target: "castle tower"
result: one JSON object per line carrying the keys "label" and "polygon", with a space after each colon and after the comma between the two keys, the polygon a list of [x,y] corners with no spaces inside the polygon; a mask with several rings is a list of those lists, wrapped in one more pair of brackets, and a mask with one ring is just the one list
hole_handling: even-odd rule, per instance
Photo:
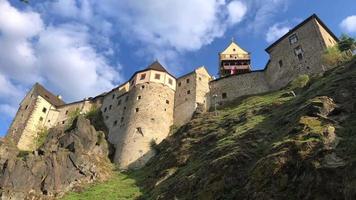
{"label": "castle tower", "polygon": [[9,129],[6,137],[11,138],[20,150],[34,150],[36,147],[36,142],[37,135],[41,128],[47,127],[51,127],[55,125],[57,116],[56,107],[64,105],[64,103],[59,96],[54,95],[38,83],[36,83],[28,93],[22,101],[14,119]]}
{"label": "castle tower", "polygon": [[121,169],[130,168],[135,168],[143,166],[154,154],[154,150],[152,148],[152,144],[159,143],[169,135],[170,128],[173,123],[174,96],[176,88],[176,79],[166,71],[166,69],[157,61],[146,68],[135,73],[129,80],[129,81],[114,89],[104,96],[102,110],[105,122],[109,130],[109,141],[116,146],[114,162],[118,164]]}
{"label": "castle tower", "polygon": [[223,77],[235,74],[250,72],[251,71],[250,64],[250,53],[246,51],[240,47],[232,40],[230,44],[223,52],[219,53],[219,77]]}

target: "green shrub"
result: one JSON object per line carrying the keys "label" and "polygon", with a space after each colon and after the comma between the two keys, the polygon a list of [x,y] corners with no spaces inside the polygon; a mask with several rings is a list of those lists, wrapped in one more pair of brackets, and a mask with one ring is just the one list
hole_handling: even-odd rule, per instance
{"label": "green shrub", "polygon": [[37,148],[41,146],[45,141],[49,132],[49,130],[45,127],[41,127],[43,128],[40,128],[38,133],[37,134],[36,140],[35,143],[36,141],[36,146]]}
{"label": "green shrub", "polygon": [[329,66],[336,66],[341,65],[346,62],[350,61],[352,58],[352,54],[349,54],[351,53],[347,51],[341,52],[338,46],[334,46],[327,49],[325,53],[323,54],[322,59],[323,64]]}

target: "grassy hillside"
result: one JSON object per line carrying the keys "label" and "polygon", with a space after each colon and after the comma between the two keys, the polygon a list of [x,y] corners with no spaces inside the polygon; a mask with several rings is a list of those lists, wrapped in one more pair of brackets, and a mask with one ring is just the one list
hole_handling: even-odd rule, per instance
{"label": "grassy hillside", "polygon": [[90,199],[91,194],[113,193],[112,199],[118,199],[118,195],[129,191],[133,193],[120,199],[131,199],[142,194],[140,199],[200,199],[204,200],[217,199],[356,199],[356,66],[355,62],[342,67],[338,67],[319,78],[299,77],[283,90],[255,96],[245,97],[237,100],[227,107],[220,109],[217,116],[213,113],[206,113],[196,117],[157,146],[158,155],[151,159],[147,166],[138,171],[131,172],[124,175],[124,181],[117,177],[108,183],[99,184],[80,194],[72,194],[69,199]]}

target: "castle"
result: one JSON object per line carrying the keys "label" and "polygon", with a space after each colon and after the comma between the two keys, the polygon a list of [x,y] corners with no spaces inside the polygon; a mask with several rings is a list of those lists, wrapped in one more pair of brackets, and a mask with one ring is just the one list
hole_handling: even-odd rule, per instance
{"label": "castle", "polygon": [[60,97],[52,94],[37,82],[27,94],[20,104],[18,111],[6,135],[14,140],[20,150],[33,150],[37,147],[35,143],[39,130],[43,127],[49,128],[57,125],[66,125],[70,120],[70,113],[77,111],[84,113],[95,107],[101,109],[104,120],[109,130],[108,139],[116,147],[114,162],[118,164],[120,168],[135,168],[143,165],[155,154],[150,145],[152,142],[159,143],[168,136],[171,126],[180,126],[189,121],[197,109],[205,111],[214,106],[221,106],[241,96],[261,93],[279,89],[300,74],[317,74],[327,70],[327,66],[322,65],[321,58],[326,48],[333,46],[338,42],[337,38],[319,18],[314,14],[292,29],[266,49],[270,58],[264,70],[251,71],[251,60],[250,53],[238,46],[234,41],[223,51],[219,55],[219,78],[214,79],[203,66],[178,78],[171,74],[157,61],[153,63],[143,70],[137,72],[125,83],[107,92],[92,98],[87,98],[81,101],[66,104]]}

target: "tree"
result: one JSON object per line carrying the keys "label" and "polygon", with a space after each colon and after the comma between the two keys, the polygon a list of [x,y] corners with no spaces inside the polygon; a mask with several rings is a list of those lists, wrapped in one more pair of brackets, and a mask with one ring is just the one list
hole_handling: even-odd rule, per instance
{"label": "tree", "polygon": [[355,39],[345,34],[342,34],[340,38],[340,41],[338,43],[338,49],[342,52],[344,52],[350,50],[352,51],[355,50],[356,46]]}

